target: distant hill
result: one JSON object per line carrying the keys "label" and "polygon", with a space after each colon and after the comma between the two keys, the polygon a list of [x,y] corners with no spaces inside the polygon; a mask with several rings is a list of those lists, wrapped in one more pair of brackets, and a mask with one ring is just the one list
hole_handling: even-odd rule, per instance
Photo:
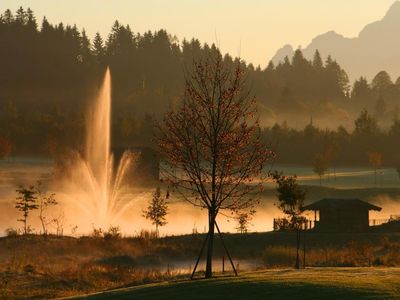
{"label": "distant hill", "polygon": [[[329,31],[314,38],[311,43],[303,50],[304,56],[310,59],[317,48],[320,52],[322,57],[326,58],[330,53],[347,72],[352,81],[361,76],[366,76],[370,81],[380,70],[385,70],[391,75],[394,80],[400,75],[400,1],[396,1],[390,8],[382,20],[366,25],[356,38],[347,38],[333,31]],[[295,49],[290,45],[286,45],[278,50],[272,60],[275,64],[284,59],[286,55],[290,58],[293,56]]]}

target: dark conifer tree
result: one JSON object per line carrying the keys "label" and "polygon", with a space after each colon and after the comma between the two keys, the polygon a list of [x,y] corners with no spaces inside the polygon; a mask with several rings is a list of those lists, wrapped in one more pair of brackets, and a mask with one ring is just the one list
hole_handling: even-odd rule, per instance
{"label": "dark conifer tree", "polygon": [[105,55],[105,51],[104,44],[103,40],[99,32],[97,32],[93,40],[92,50],[94,55],[96,58],[97,62],[101,64],[105,61],[103,61]]}
{"label": "dark conifer tree", "polygon": [[314,69],[318,71],[318,70],[322,70],[324,66],[323,65],[322,59],[318,50],[316,50],[314,54],[313,61],[312,60],[312,65],[314,68]]}

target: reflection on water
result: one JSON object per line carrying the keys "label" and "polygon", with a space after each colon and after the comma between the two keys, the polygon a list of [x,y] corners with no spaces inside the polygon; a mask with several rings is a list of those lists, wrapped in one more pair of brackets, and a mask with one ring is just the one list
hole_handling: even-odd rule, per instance
{"label": "reflection on water", "polygon": [[42,158],[22,157],[19,157],[8,160],[0,160],[0,197],[2,194],[2,192],[9,191],[11,187],[13,189],[17,186],[21,184],[32,184],[39,180],[45,181],[50,179],[52,174],[52,170],[53,164],[50,159]]}
{"label": "reflection on water", "polygon": [[[400,176],[394,168],[388,168],[377,170],[377,182],[375,185],[375,171],[371,168],[361,167],[357,168],[353,167],[339,167],[334,169],[330,169],[322,179],[322,185],[335,188],[360,188],[383,187],[400,187]],[[277,165],[275,165],[274,168],[283,172],[288,175],[297,175],[300,184],[311,185],[320,185],[319,178],[313,171],[311,167]]]}

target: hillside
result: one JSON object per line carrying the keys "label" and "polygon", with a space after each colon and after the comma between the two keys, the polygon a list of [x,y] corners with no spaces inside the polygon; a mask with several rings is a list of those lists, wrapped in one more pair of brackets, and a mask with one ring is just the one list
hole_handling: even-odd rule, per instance
{"label": "hillside", "polygon": [[396,268],[385,269],[377,268],[313,268],[304,270],[283,269],[262,271],[250,273],[244,273],[238,277],[220,277],[211,280],[179,281],[166,282],[122,289],[74,299],[139,299],[143,300],[150,299],[210,299],[250,299],[276,299],[365,299],[400,299],[400,269]]}
{"label": "hillside", "polygon": [[[315,37],[307,47],[302,50],[304,54],[307,58],[311,58],[317,48],[325,59],[328,55],[332,55],[347,71],[351,81],[361,76],[367,76],[368,79],[372,79],[375,74],[382,70],[386,70],[393,78],[397,78],[400,74],[400,40],[398,37],[400,33],[400,2],[396,1],[390,8],[382,19],[367,25],[362,29],[357,37],[352,38],[346,37],[334,31],[330,31]],[[282,60],[287,56],[292,57],[295,49],[290,45],[286,45],[278,50],[272,60],[275,64]]]}

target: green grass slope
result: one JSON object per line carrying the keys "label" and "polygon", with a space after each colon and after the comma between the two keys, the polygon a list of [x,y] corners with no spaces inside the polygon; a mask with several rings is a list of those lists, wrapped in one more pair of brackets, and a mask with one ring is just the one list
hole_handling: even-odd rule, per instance
{"label": "green grass slope", "polygon": [[321,299],[325,300],[332,299],[400,299],[400,268],[312,268],[304,270],[280,269],[243,273],[238,277],[226,277],[220,276],[210,280],[176,281],[159,283],[120,289],[81,297],[76,299],[139,299],[143,300],[152,299],[205,299],[209,300],[218,299],[295,299]]}

